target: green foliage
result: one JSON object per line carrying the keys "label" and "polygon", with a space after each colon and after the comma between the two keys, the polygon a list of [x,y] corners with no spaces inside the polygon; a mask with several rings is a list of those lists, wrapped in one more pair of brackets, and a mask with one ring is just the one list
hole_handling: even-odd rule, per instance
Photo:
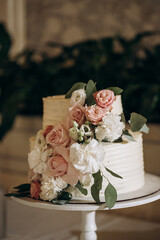
{"label": "green foliage", "polygon": [[122,178],[122,177],[109,169],[105,167],[106,171],[110,173],[111,175],[115,177],[123,179]]}
{"label": "green foliage", "polygon": [[78,181],[78,184],[77,182],[76,186],[80,192],[84,195],[87,195],[88,193],[87,189],[83,188],[82,184]]}
{"label": "green foliage", "polygon": [[65,96],[66,98],[70,98],[72,94],[73,91],[80,89],[85,89],[83,88],[87,85],[86,84],[82,82],[78,82],[74,84],[71,89],[67,92]]}
{"label": "green foliage", "polygon": [[117,87],[108,87],[110,88],[106,88],[108,89],[112,91],[113,91],[115,96],[118,95],[120,95],[123,91],[121,88]]}
{"label": "green foliage", "polygon": [[102,182],[103,178],[102,178],[100,170],[98,172],[93,174],[94,182],[94,183],[91,187],[91,193],[94,200],[98,203],[100,203],[100,200],[99,195],[100,191],[102,188]]}
{"label": "green foliage", "polygon": [[[0,112],[1,116],[0,127],[0,140],[12,126],[17,113],[26,114],[42,114],[42,97],[53,95],[64,94],[71,88],[74,83],[79,82],[87,83],[89,78],[98,83],[96,85],[97,89],[105,89],[110,86],[117,86],[124,89],[123,101],[126,118],[129,119],[130,112],[137,112],[147,117],[150,122],[160,122],[160,116],[159,112],[160,104],[160,44],[156,45],[149,49],[144,45],[142,40],[160,33],[145,32],[138,34],[132,39],[128,40],[119,36],[110,37],[97,40],[91,40],[67,46],[52,42],[48,43],[48,47],[52,48],[52,51],[59,49],[60,54],[49,57],[45,52],[39,53],[32,50],[25,50],[12,59],[9,54],[12,40],[2,24],[0,24]],[[120,51],[116,51],[115,44],[118,44]],[[40,61],[34,60],[38,53]]]}
{"label": "green foliage", "polygon": [[95,83],[91,80],[89,80],[86,87],[86,104],[89,106],[95,104],[95,100],[93,96],[93,92],[94,94],[97,90],[96,87],[96,83]]}
{"label": "green foliage", "polygon": [[117,198],[117,194],[116,190],[112,184],[110,183],[109,183],[105,190],[105,199],[107,207],[110,209],[115,205]]}
{"label": "green foliage", "polygon": [[132,113],[131,114],[130,120],[131,130],[134,132],[136,132],[141,130],[144,125],[145,124],[146,124],[147,119],[145,118],[141,115],[134,112]]}

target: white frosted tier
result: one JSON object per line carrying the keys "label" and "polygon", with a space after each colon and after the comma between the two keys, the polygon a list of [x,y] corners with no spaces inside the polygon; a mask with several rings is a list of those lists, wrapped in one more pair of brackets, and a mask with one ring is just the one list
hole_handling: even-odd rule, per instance
{"label": "white frosted tier", "polygon": [[[135,142],[131,141],[129,142],[125,141],[122,143],[102,143],[105,152],[105,156],[103,164],[109,169],[121,176],[123,179],[118,178],[114,177],[103,168],[102,169],[103,175],[105,175],[109,180],[112,185],[116,188],[118,195],[123,194],[129,192],[131,192],[140,188],[144,185],[144,172],[143,155],[143,151],[142,134],[140,133],[132,133],[133,137],[134,135]],[[108,183],[107,179],[103,177],[103,181],[101,193],[101,199],[103,202],[104,191]],[[92,197],[91,198],[90,188],[93,183],[92,181],[89,186],[83,186],[88,189],[88,194],[86,198],[90,200]],[[71,191],[74,197],[82,197],[82,194],[77,190]]]}
{"label": "white frosted tier", "polygon": [[[54,125],[59,122],[60,122],[65,119],[68,111],[68,109],[70,106],[70,99],[66,99],[65,96],[66,95],[58,95],[60,96],[55,96],[44,98],[43,99],[43,128],[48,125]],[[114,102],[112,106],[113,106],[112,112],[116,114],[121,114],[123,110],[122,109],[121,96],[116,96],[116,100]]]}

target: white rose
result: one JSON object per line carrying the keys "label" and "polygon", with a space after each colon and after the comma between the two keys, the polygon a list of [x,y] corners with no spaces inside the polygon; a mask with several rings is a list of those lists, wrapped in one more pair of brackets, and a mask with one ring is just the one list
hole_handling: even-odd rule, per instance
{"label": "white rose", "polygon": [[98,127],[95,130],[96,137],[99,142],[100,140],[100,142],[106,138],[109,142],[112,142],[116,140],[120,137],[121,137],[124,127],[125,129],[125,125],[122,121],[121,123],[121,117],[119,115],[111,113],[107,113],[102,119],[102,122],[100,122]]}
{"label": "white rose", "polygon": [[[47,168],[47,166],[46,161],[42,161],[45,159],[42,160],[42,155],[44,158],[43,154],[39,149],[35,149],[31,151],[28,155],[28,160],[29,166],[32,170],[33,168],[34,173],[36,173],[43,174],[43,173]],[[46,155],[45,158],[46,160]]]}
{"label": "white rose", "polygon": [[40,197],[41,199],[50,201],[56,198],[59,192],[63,190],[63,189],[67,187],[67,183],[63,181],[64,180],[60,177],[59,177],[55,179],[52,177],[48,177],[44,175],[43,178],[42,182],[41,183],[41,190]]}
{"label": "white rose", "polygon": [[71,96],[70,101],[70,102],[72,106],[76,104],[79,104],[84,105],[86,98],[86,94],[84,89],[81,89],[74,91]]}
{"label": "white rose", "polygon": [[38,132],[35,139],[35,148],[37,148],[41,150],[42,150],[42,147],[43,149],[46,145],[46,141],[43,135],[43,130],[42,130],[38,131]]}
{"label": "white rose", "polygon": [[71,145],[70,150],[70,160],[75,168],[84,174],[87,173],[94,173],[98,171],[100,167],[100,163],[103,161],[104,155],[104,151],[102,145],[97,141],[94,139],[92,139],[89,144],[81,144],[75,143]]}

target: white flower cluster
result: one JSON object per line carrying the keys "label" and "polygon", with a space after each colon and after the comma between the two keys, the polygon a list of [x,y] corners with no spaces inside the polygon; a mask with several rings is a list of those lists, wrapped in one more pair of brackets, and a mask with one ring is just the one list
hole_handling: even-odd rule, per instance
{"label": "white flower cluster", "polygon": [[98,127],[96,127],[95,131],[96,137],[99,142],[103,141],[105,139],[110,142],[112,142],[116,140],[120,137],[121,137],[124,127],[125,129],[125,125],[122,121],[121,123],[121,117],[119,115],[111,113],[107,113],[102,119],[102,122],[100,122]]}
{"label": "white flower cluster", "polygon": [[97,140],[93,139],[87,144],[84,143],[82,144],[75,143],[71,145],[70,150],[70,160],[75,168],[84,174],[87,173],[95,173],[99,170],[101,162],[103,161],[104,157],[104,151],[102,145]]}
{"label": "white flower cluster", "polygon": [[55,179],[52,177],[48,177],[44,175],[43,178],[42,182],[41,183],[41,190],[40,197],[41,199],[50,201],[56,198],[59,192],[63,189],[67,187],[67,183],[60,177],[59,177]]}
{"label": "white flower cluster", "polygon": [[90,125],[84,124],[82,124],[79,130],[79,125],[74,121],[73,123],[73,127],[69,129],[69,133],[70,137],[74,139],[76,141],[82,142],[83,140],[86,144],[87,143],[90,141],[90,138],[93,134],[89,126]]}

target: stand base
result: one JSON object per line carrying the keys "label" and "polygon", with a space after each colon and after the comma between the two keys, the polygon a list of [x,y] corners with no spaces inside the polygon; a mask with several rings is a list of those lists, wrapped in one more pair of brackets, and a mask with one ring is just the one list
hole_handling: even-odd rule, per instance
{"label": "stand base", "polygon": [[82,218],[81,231],[80,240],[97,240],[97,236],[95,230],[96,232],[97,228],[95,220],[95,213],[96,215],[95,211],[89,212],[91,211],[84,211],[86,212],[82,212]]}

